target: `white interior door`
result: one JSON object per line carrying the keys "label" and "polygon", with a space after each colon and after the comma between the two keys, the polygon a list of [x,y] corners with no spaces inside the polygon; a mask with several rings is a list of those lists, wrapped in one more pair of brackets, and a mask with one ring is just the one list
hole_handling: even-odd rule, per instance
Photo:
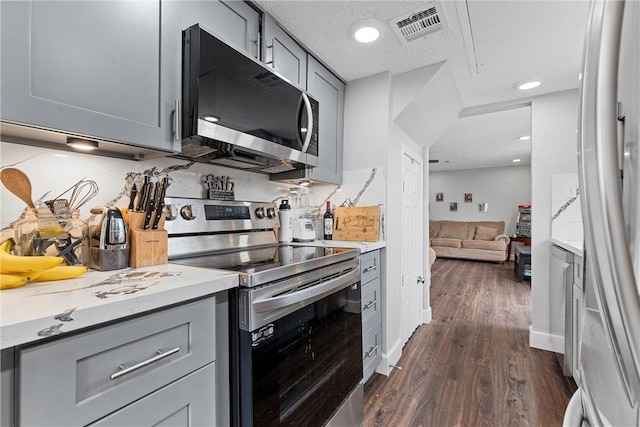
{"label": "white interior door", "polygon": [[402,221],[401,228],[402,242],[401,246],[402,278],[401,298],[402,304],[401,316],[402,339],[405,344],[421,322],[424,277],[423,270],[423,245],[422,241],[423,229],[422,221],[423,213],[423,192],[422,188],[423,176],[423,163],[419,156],[404,149],[403,153],[402,166]]}

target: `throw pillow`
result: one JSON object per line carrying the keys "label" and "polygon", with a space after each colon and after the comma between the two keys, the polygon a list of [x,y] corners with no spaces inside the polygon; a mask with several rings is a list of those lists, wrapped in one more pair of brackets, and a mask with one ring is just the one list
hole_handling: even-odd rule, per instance
{"label": "throw pillow", "polygon": [[450,238],[463,240],[466,239],[467,234],[468,230],[468,222],[443,221],[439,232],[438,237],[443,238]]}
{"label": "throw pillow", "polygon": [[498,230],[494,228],[482,226],[478,225],[476,228],[476,233],[474,239],[477,240],[494,240],[498,233]]}

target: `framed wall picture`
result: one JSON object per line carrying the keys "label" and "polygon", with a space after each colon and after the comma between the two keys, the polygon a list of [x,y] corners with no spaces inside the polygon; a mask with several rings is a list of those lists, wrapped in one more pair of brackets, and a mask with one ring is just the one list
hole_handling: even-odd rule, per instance
{"label": "framed wall picture", "polygon": [[479,203],[479,212],[483,212],[484,213],[488,212],[488,203],[484,202],[486,203]]}
{"label": "framed wall picture", "polygon": [[458,210],[457,202],[450,202],[450,211],[455,212]]}
{"label": "framed wall picture", "polygon": [[441,192],[437,192],[435,198],[436,196],[436,202],[442,202],[444,198],[444,194]]}
{"label": "framed wall picture", "polygon": [[472,202],[473,198],[472,193],[464,193],[464,200],[467,204],[468,203]]}

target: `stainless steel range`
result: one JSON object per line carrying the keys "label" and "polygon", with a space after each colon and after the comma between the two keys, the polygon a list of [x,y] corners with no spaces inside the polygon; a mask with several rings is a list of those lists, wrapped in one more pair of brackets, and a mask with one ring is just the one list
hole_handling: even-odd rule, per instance
{"label": "stainless steel range", "polygon": [[238,202],[180,198],[166,198],[168,219],[165,226],[169,233],[169,260],[173,263],[232,271],[239,274],[240,287],[230,295],[231,418],[234,426],[285,426],[361,425],[363,414],[360,278],[359,251],[355,249],[284,245],[278,244],[277,235],[279,223],[275,204],[262,202]]}

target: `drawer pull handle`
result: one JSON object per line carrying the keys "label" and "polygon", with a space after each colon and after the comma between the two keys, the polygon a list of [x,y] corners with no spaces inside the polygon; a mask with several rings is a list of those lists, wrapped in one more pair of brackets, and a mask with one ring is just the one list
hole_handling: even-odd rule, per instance
{"label": "drawer pull handle", "polygon": [[378,349],[378,345],[374,346],[376,347],[369,348],[371,349],[366,353],[364,358],[366,359],[370,357],[371,355],[376,354]]}
{"label": "drawer pull handle", "polygon": [[371,271],[376,271],[377,269],[378,268],[374,265],[369,267],[368,267],[363,270],[363,273],[367,273]]}
{"label": "drawer pull handle", "polygon": [[374,301],[371,301],[363,307],[363,311],[368,309],[372,307],[377,304],[377,300],[372,300]]}
{"label": "drawer pull handle", "polygon": [[123,364],[119,366],[120,371],[113,374],[109,377],[112,381],[122,376],[148,365],[167,357],[180,351],[180,347],[177,347],[172,349],[165,352],[161,350],[157,350],[156,355],[146,360],[129,367],[125,367]]}

